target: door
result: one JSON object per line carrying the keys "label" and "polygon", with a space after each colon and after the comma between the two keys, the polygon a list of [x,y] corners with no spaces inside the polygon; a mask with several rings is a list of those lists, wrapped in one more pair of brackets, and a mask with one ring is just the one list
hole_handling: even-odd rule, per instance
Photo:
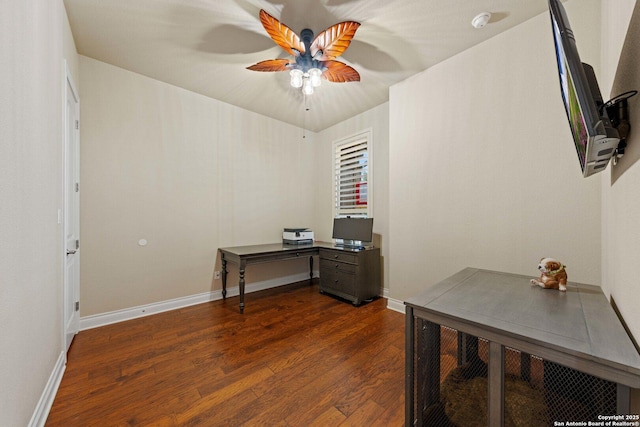
{"label": "door", "polygon": [[64,319],[64,335],[65,351],[68,351],[72,341],[79,328],[79,283],[80,261],[79,234],[79,99],[68,68],[66,74],[65,112],[64,197],[64,287],[63,293],[64,297],[63,309]]}

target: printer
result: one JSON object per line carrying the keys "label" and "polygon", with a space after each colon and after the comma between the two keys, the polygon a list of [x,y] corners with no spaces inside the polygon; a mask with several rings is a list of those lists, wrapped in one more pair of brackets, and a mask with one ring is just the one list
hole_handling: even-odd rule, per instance
{"label": "printer", "polygon": [[283,233],[283,244],[288,245],[298,245],[313,244],[314,238],[314,232],[306,228],[284,228]]}

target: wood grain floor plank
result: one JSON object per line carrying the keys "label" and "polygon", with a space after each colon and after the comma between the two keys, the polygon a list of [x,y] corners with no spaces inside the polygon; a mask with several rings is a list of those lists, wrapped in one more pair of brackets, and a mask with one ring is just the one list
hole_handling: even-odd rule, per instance
{"label": "wood grain floor plank", "polygon": [[391,424],[381,424],[380,414],[384,413],[385,409],[373,401],[367,401],[360,407],[342,423],[339,425],[342,427],[358,427],[376,425],[385,425],[391,427]]}
{"label": "wood grain floor plank", "polygon": [[45,426],[281,426],[285,427],[358,425],[363,426],[401,426],[404,421],[404,315],[387,309],[385,299],[378,299],[359,307],[318,292],[318,286],[303,282],[250,294],[244,314],[238,313],[238,297],[194,306],[81,332],[76,336],[68,355],[67,369]]}
{"label": "wood grain floor plank", "polygon": [[[346,416],[333,406],[330,406],[327,410],[323,412],[318,416],[311,420],[307,422],[301,420],[302,424],[297,425],[306,425],[310,427],[315,427],[338,426],[346,420]],[[294,422],[289,425],[296,425]]]}

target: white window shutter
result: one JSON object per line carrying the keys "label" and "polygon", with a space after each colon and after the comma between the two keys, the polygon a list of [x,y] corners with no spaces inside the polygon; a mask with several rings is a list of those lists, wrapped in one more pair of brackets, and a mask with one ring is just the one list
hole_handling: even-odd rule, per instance
{"label": "white window shutter", "polygon": [[369,183],[370,175],[370,157],[368,132],[344,141],[339,141],[334,144],[334,217],[368,217],[370,201],[369,193],[370,187]]}

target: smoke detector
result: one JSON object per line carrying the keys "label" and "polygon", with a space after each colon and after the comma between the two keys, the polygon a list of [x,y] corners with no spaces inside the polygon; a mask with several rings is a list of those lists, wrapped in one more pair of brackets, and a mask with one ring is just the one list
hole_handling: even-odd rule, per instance
{"label": "smoke detector", "polygon": [[479,29],[484,27],[489,21],[491,17],[491,13],[487,12],[483,12],[475,16],[471,22],[472,26],[475,28]]}

